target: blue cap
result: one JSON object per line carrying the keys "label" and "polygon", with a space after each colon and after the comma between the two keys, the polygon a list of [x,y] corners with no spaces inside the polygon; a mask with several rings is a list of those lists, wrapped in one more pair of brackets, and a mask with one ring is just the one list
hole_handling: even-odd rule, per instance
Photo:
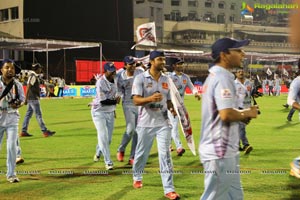
{"label": "blue cap", "polygon": [[129,64],[130,65],[135,63],[135,61],[133,57],[131,56],[125,56],[124,58],[124,62],[125,64]]}
{"label": "blue cap", "polygon": [[173,64],[181,64],[185,62],[180,58],[175,58]]}
{"label": "blue cap", "polygon": [[156,51],[151,51],[150,54],[149,59],[152,60],[153,60],[157,57],[165,57],[164,52],[160,51],[158,51],[154,50]]}
{"label": "blue cap", "polygon": [[110,62],[106,62],[108,63],[105,63],[104,68],[105,71],[113,72],[116,71],[116,67],[115,67],[114,63]]}
{"label": "blue cap", "polygon": [[218,40],[212,45],[212,58],[215,60],[219,58],[221,52],[228,52],[228,50],[236,48],[240,48],[249,44],[250,42],[250,40],[236,40],[232,38],[222,38]]}
{"label": "blue cap", "polygon": [[21,67],[14,62],[14,60],[10,59],[4,59],[1,63],[1,67],[0,68],[2,68],[3,67],[5,63],[12,63],[14,65],[15,69],[15,74],[19,74],[21,71]]}

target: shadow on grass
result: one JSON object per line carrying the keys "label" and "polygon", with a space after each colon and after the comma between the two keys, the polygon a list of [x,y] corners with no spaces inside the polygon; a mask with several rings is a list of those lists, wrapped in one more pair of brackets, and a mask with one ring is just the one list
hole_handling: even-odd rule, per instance
{"label": "shadow on grass", "polygon": [[71,121],[63,121],[51,123],[48,124],[51,125],[59,125],[72,124],[76,124],[77,125],[79,123],[87,122],[91,121],[91,119],[83,120],[74,120],[74,119]]}
{"label": "shadow on grass", "polygon": [[286,123],[282,125],[278,126],[276,126],[272,129],[284,129],[290,127],[295,126],[300,124],[300,122],[293,123],[293,122],[286,121]]}
{"label": "shadow on grass", "polygon": [[291,191],[291,193],[290,197],[282,199],[285,200],[299,200],[300,198],[300,183],[299,179],[290,176],[289,184],[287,186],[287,190]]}

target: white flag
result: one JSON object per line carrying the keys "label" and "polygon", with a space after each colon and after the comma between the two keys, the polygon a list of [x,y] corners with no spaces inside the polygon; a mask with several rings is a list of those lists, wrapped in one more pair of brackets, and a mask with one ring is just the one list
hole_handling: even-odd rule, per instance
{"label": "white flag", "polygon": [[149,22],[151,23],[140,24],[142,25],[138,26],[136,32],[137,40],[136,44],[131,47],[131,49],[135,48],[135,46],[140,45],[152,46],[156,46],[156,37],[155,22]]}
{"label": "white flag", "polygon": [[174,108],[177,114],[185,139],[186,137],[187,144],[194,156],[195,154],[196,156],[195,144],[192,133],[192,129],[191,124],[188,113],[181,97],[176,87],[171,78],[168,78],[169,87],[170,91],[171,100]]}
{"label": "white flag", "polygon": [[283,73],[285,76],[289,76],[289,75],[288,71],[284,68],[283,69]]}
{"label": "white flag", "polygon": [[266,72],[269,76],[272,75],[272,72],[269,67]]}

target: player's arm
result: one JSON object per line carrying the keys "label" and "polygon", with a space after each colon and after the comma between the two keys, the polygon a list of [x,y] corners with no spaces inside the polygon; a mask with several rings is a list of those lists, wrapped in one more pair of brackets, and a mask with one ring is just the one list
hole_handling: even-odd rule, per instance
{"label": "player's arm", "polygon": [[159,92],[156,92],[150,96],[146,97],[143,97],[139,95],[133,95],[133,101],[136,106],[140,106],[144,105],[148,103],[155,102],[159,102],[163,99],[163,95]]}
{"label": "player's arm", "polygon": [[258,113],[258,107],[256,106],[251,106],[251,107],[247,109],[239,110],[232,108],[228,108],[220,110],[219,109],[219,114],[222,121],[227,122],[232,122],[241,121],[247,123],[253,118],[256,118]]}
{"label": "player's arm", "polygon": [[195,97],[198,101],[201,99],[201,96],[197,89],[197,87],[196,89],[192,82],[190,78],[188,77],[187,76],[187,81],[188,81],[187,85],[190,89],[191,90]]}

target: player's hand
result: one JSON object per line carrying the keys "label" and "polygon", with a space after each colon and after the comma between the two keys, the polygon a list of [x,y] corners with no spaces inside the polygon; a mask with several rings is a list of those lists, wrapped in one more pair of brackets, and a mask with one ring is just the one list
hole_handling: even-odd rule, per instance
{"label": "player's hand", "polygon": [[250,123],[251,119],[252,118],[247,118],[241,121],[241,122],[245,123],[247,125]]}
{"label": "player's hand", "polygon": [[163,95],[159,92],[155,92],[157,93],[154,93],[151,97],[152,102],[159,102],[163,99]]}
{"label": "player's hand", "polygon": [[200,94],[196,93],[195,94],[195,98],[197,98],[198,102],[201,98]]}
{"label": "player's hand", "polygon": [[174,117],[178,115],[177,114],[174,108],[170,108],[169,110]]}
{"label": "player's hand", "polygon": [[119,96],[117,96],[116,99],[115,99],[117,104],[119,104],[121,99],[121,97]]}

